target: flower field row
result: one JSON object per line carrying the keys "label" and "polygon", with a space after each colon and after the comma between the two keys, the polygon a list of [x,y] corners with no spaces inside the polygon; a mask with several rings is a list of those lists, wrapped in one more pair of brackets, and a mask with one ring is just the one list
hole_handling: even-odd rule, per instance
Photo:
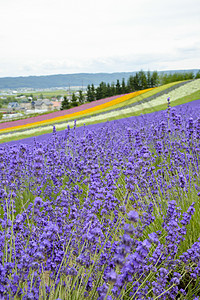
{"label": "flower field row", "polygon": [[55,126],[52,134],[1,145],[0,150],[0,215],[0,298],[5,299],[45,299],[127,300],[185,299],[198,300],[200,295],[200,200],[200,101],[195,101],[172,109],[168,98],[168,110],[151,114],[76,128],[76,122],[73,128],[68,127],[63,131],[56,132]]}
{"label": "flower field row", "polygon": [[125,115],[137,112],[148,108],[157,106],[166,102],[166,97],[170,97],[172,102],[184,96],[190,95],[192,93],[196,91],[200,90],[200,79],[197,79],[197,80],[187,83],[184,85],[172,91],[168,94],[167,93],[148,102],[143,103],[132,107],[123,107],[119,110],[117,110],[111,111],[101,115],[94,116],[92,120],[95,122],[97,122],[103,119],[116,118],[117,118],[122,115],[126,116]]}
{"label": "flower field row", "polygon": [[37,117],[32,117],[25,119],[17,120],[8,122],[4,122],[0,124],[0,129],[5,129],[10,127],[14,127],[22,125],[30,124],[36,122],[52,119],[56,118],[57,117],[65,116],[65,115],[81,111],[81,110],[85,110],[89,108],[91,108],[99,104],[103,104],[111,101],[117,98],[119,98],[119,96],[114,96],[106,98],[96,101],[91,102],[93,103],[86,103],[78,107],[74,107],[67,110],[58,111],[43,115],[35,116]]}
{"label": "flower field row", "polygon": [[[152,89],[129,94],[122,97],[112,97],[96,101],[65,111],[61,111],[44,116],[39,116],[35,118],[30,118],[25,120],[21,120],[0,124],[0,143],[11,139],[26,138],[27,136],[44,134],[52,131],[52,125],[56,125],[57,130],[63,130],[68,125],[73,126],[75,118],[78,126],[82,126],[84,124],[89,124],[102,121],[116,119],[141,113],[147,110],[152,111],[152,107],[157,107],[156,103],[159,102],[160,97],[165,91],[175,98],[172,99],[174,103],[179,96],[184,90],[184,94],[190,95],[193,90],[200,90],[199,81],[194,81],[188,85],[188,82],[172,83]],[[184,85],[181,90],[176,88],[182,85]],[[58,117],[64,118],[57,122]],[[102,108],[105,104],[108,107]],[[71,119],[66,117],[71,115]],[[89,107],[92,111],[88,112]],[[87,115],[83,113],[87,111]],[[43,125],[39,122],[42,121]],[[174,89],[177,89],[176,93]],[[52,117],[54,121],[52,122]]]}
{"label": "flower field row", "polygon": [[[97,112],[97,111],[107,107],[111,107],[116,104],[119,103],[123,102],[131,98],[135,97],[148,91],[152,89],[148,89],[140,91],[139,91],[121,96],[117,98],[107,102],[88,108],[84,110],[80,110],[75,112],[60,116],[54,117],[55,118],[46,119],[39,121],[37,121],[37,116],[36,119],[33,123],[27,123],[23,125],[17,125],[12,127],[12,126],[11,122],[8,122],[7,125],[8,127],[0,129],[0,132],[6,132],[15,131],[20,129],[24,129],[36,127],[51,124],[56,122],[57,123],[76,118],[77,117],[87,115],[93,112]],[[5,124],[4,122],[4,126],[6,126]],[[1,124],[0,127],[1,128]]]}
{"label": "flower field row", "polygon": [[165,95],[175,89],[188,83],[190,81],[182,81],[178,82],[174,82],[160,86],[157,87],[141,95],[139,95],[136,97],[129,99],[125,102],[119,103],[109,108],[102,109],[101,112],[106,112],[110,110],[114,110],[132,106],[134,106],[140,103],[149,99],[151,100],[156,98],[160,96],[165,94]]}

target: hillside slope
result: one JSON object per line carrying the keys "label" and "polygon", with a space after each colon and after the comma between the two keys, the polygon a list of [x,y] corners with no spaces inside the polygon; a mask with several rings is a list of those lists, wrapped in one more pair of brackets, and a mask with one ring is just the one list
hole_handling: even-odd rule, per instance
{"label": "hillside slope", "polygon": [[[170,97],[172,106],[176,101],[176,105],[185,103],[193,100],[200,99],[200,79],[187,82],[183,82],[180,84],[168,85],[161,87],[136,92],[113,98],[113,97],[96,101],[91,103],[87,106],[77,107],[76,111],[70,110],[59,112],[57,117],[55,112],[52,119],[48,114],[46,120],[44,115],[42,116],[31,118],[31,124],[29,119],[10,122],[1,124],[0,135],[0,142],[5,142],[9,140],[17,139],[44,134],[52,131],[52,127],[55,126],[57,130],[62,130],[69,126],[73,126],[75,119],[77,126],[80,126],[102,122],[115,119],[119,119],[159,110],[166,109],[167,105],[167,98]],[[42,120],[36,119],[42,117]]]}

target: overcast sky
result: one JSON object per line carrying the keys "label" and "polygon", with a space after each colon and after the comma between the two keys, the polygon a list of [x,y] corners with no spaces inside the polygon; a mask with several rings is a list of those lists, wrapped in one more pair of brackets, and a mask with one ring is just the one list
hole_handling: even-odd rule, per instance
{"label": "overcast sky", "polygon": [[11,76],[44,75],[54,74],[111,72],[123,72],[143,70],[151,70],[200,69],[200,0],[94,0],[0,0],[0,77]]}

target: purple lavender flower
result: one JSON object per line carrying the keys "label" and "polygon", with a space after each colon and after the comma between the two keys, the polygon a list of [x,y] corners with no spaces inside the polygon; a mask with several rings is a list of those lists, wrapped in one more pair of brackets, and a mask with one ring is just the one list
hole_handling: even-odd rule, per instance
{"label": "purple lavender flower", "polygon": [[137,211],[130,211],[127,215],[129,220],[134,223],[138,222],[139,218],[139,215]]}

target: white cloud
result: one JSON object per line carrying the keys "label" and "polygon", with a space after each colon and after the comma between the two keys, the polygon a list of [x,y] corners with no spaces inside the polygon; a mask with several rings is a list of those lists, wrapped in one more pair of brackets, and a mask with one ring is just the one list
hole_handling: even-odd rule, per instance
{"label": "white cloud", "polygon": [[1,45],[0,50],[0,77],[9,76],[32,75],[62,73],[132,71],[144,68],[152,69],[161,68],[170,69],[175,68],[199,68],[200,63],[198,52],[200,48],[199,43],[200,21],[199,23],[200,5],[200,0],[161,0],[123,0],[100,0],[72,0],[17,0],[5,0],[1,2],[0,19],[0,25],[2,29],[0,36]]}

